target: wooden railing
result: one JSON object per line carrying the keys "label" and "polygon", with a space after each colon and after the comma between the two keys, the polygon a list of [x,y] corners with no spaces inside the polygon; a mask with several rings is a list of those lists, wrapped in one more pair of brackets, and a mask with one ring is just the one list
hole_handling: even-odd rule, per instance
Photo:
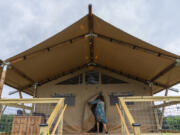
{"label": "wooden railing", "polygon": [[[1,108],[0,113],[0,117],[6,109],[6,107],[21,108],[23,109],[32,111],[34,108],[30,106],[24,105],[27,104],[46,104],[53,103],[51,104],[57,103],[50,115],[46,123],[41,124],[39,128],[40,129],[39,134],[42,135],[55,135],[55,134],[58,128],[58,135],[62,135],[63,127],[63,118],[65,110],[67,106],[68,105],[64,105],[64,98],[35,98],[33,99],[0,99],[0,106],[4,106],[4,108]],[[51,132],[50,134],[50,130],[51,128]]]}
{"label": "wooden railing", "polygon": [[[130,134],[128,130],[127,126],[125,122],[125,120],[122,114],[121,110],[123,111],[126,116],[129,123],[133,131],[134,135],[139,135],[141,134],[140,129],[140,124],[136,123],[135,122],[135,121],[128,108],[126,104],[125,105],[125,101],[124,98],[119,98],[120,109],[119,107],[116,103],[116,106],[120,115],[121,121],[122,121],[121,128],[121,134],[125,135],[126,132],[126,135],[129,135]],[[125,129],[125,133],[124,131]]]}
{"label": "wooden railing", "polygon": [[[141,133],[140,128],[140,124],[135,122],[135,121],[126,104],[126,102],[150,102],[163,101],[167,101],[163,103],[158,105],[154,105],[152,109],[154,109],[155,117],[157,125],[157,127],[159,131],[163,131],[162,129],[162,125],[160,125],[158,117],[157,110],[159,108],[164,108],[168,106],[179,104],[180,104],[180,96],[133,96],[131,97],[119,97],[119,106],[117,103],[116,106],[117,107],[121,120],[121,134],[126,135],[124,134],[129,135],[129,133],[126,122],[125,121],[125,117],[124,119],[123,113],[124,113],[132,129],[134,135],[140,135]],[[173,132],[177,132],[178,131],[173,131],[171,130],[173,134]]]}

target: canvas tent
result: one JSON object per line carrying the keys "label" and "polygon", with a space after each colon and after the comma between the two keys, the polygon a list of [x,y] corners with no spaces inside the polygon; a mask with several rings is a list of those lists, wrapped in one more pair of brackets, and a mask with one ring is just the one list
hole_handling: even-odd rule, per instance
{"label": "canvas tent", "polygon": [[116,71],[118,73],[136,80],[140,81],[144,83],[148,83],[152,85],[152,93],[155,93],[179,83],[180,79],[180,68],[177,66],[180,56],[171,53],[156,47],[133,36],[119,29],[104,21],[92,13],[82,18],[78,21],[67,28],[46,40],[35,46],[17,55],[7,59],[6,62],[10,62],[12,68],[8,69],[5,83],[10,86],[23,91],[27,93],[32,95],[33,91],[32,85],[37,82],[41,85],[58,77],[70,72],[78,69],[89,64],[94,64],[97,66]]}
{"label": "canvas tent", "polygon": [[[104,21],[92,13],[91,8],[89,8],[89,14],[85,16],[78,21],[62,31],[37,45],[23,52],[4,61],[0,61],[0,65],[9,65],[7,71],[5,82],[8,85],[14,88],[34,96],[42,98],[51,97],[56,93],[63,95],[69,95],[76,98],[74,106],[68,106],[64,115],[64,130],[68,133],[76,133],[90,130],[95,122],[93,115],[87,103],[90,98],[99,92],[103,92],[106,104],[106,114],[108,121],[108,128],[110,132],[119,132],[121,126],[119,120],[119,115],[114,105],[109,104],[113,93],[118,94],[118,92],[129,92],[136,96],[149,96],[162,90],[170,87],[180,82],[180,56],[171,53],[156,47],[137,38],[119,29]],[[135,115],[141,116],[136,119],[146,126],[146,121],[151,122],[144,131],[152,131],[155,121],[151,102],[143,106],[146,110],[146,116],[141,115],[142,111],[138,111]],[[97,85],[86,85],[85,80],[88,72],[95,68],[95,71],[101,79]],[[107,75],[113,79],[118,79],[122,83],[105,85],[102,83],[103,75]],[[81,75],[77,84],[78,85],[58,85],[65,81]],[[42,110],[37,104],[35,112],[49,114],[48,109]],[[2,71],[3,68],[0,68],[0,72],[2,76],[0,87],[5,77]],[[38,90],[33,87],[36,83],[39,85]],[[138,108],[136,103],[130,107]]]}

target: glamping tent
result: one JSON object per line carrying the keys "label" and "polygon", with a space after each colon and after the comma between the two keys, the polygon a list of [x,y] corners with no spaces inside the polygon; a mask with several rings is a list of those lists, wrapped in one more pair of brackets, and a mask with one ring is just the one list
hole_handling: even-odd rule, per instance
{"label": "glamping tent", "polygon": [[[68,106],[65,114],[64,115],[64,133],[74,133],[90,131],[94,127],[95,121],[91,109],[88,105],[88,101],[90,100],[100,92],[102,92],[105,98],[106,108],[106,114],[108,121],[108,126],[109,132],[119,132],[120,128],[119,119],[119,115],[115,107],[115,103],[117,103],[117,97],[126,96],[150,96],[164,89],[166,89],[180,82],[180,68],[178,68],[180,56],[174,54],[161,49],[139,39],[115,27],[93,14],[90,6],[89,10],[89,14],[85,16],[67,28],[39,44],[19,54],[8,59],[4,62],[0,62],[11,66],[7,70],[5,84],[35,97],[43,98],[44,97],[65,97],[65,102]],[[152,125],[155,123],[155,119],[152,110],[147,110],[147,121],[151,121]],[[136,103],[130,103],[129,106],[136,107]],[[36,106],[36,111],[41,113],[41,109]],[[147,131],[153,130],[149,124]],[[34,84],[39,87],[34,90]],[[139,111],[137,115],[141,115]],[[147,104],[147,107],[152,104]]]}

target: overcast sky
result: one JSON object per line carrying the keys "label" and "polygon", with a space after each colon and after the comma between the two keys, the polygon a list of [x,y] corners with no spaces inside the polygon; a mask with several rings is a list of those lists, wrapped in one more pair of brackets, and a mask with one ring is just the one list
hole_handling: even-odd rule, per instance
{"label": "overcast sky", "polygon": [[[0,0],[0,51],[0,59],[4,60],[25,50],[33,46],[58,32],[62,30],[73,23],[81,18],[88,13],[88,5],[90,2],[93,6],[93,13],[95,14],[104,20],[121,29],[137,37],[163,49],[167,50],[180,55],[180,7],[180,0],[40,0],[3,0],[5,1]],[[4,87],[3,97],[9,97],[7,94],[8,91],[13,90],[8,86]],[[171,92],[170,95],[178,95],[175,93]],[[174,86],[180,89],[180,86]],[[10,97],[17,97],[17,95],[13,95],[15,96]]]}

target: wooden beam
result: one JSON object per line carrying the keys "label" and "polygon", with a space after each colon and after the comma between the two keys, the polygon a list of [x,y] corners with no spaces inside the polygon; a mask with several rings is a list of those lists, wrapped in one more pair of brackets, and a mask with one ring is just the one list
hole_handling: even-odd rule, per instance
{"label": "wooden beam", "polygon": [[[62,110],[55,125],[53,130],[53,128],[52,135],[55,135],[55,132],[56,132],[57,128],[61,121],[63,120],[63,115],[64,115],[64,112],[67,106],[67,103]],[[62,131],[60,135],[62,135]],[[62,130],[62,129],[59,129]],[[62,127],[61,128],[62,128]]]}
{"label": "wooden beam", "polygon": [[25,79],[31,82],[31,83],[35,83],[36,82],[24,73],[15,67],[16,66],[11,65],[12,69],[12,70]]}
{"label": "wooden beam", "polygon": [[158,112],[157,108],[152,109],[154,110],[154,114],[157,128],[158,132],[160,132],[158,131],[162,128],[160,128],[160,124],[159,119]]}
{"label": "wooden beam", "polygon": [[53,122],[55,119],[59,111],[64,105],[64,98],[63,100],[59,100],[53,111],[47,121],[48,127],[50,129],[53,123]]}
{"label": "wooden beam", "polygon": [[126,104],[125,103],[124,99],[123,98],[119,98],[120,105],[121,105],[129,122],[129,123],[133,130],[134,134],[135,135],[140,135],[141,134],[140,129],[140,124],[135,123],[135,121],[128,108]]}
{"label": "wooden beam", "polygon": [[120,109],[119,105],[117,104],[116,103],[116,107],[119,113],[120,117],[121,120],[123,125],[122,125],[124,128],[126,132],[126,135],[130,135],[129,131],[125,122],[125,120]]}
{"label": "wooden beam", "polygon": [[180,101],[180,96],[132,96],[128,97],[123,97],[124,101],[127,102],[144,102],[159,101]]}
{"label": "wooden beam", "polygon": [[177,62],[174,62],[168,66],[156,75],[151,79],[151,83],[152,82],[156,80],[160,77],[162,76],[175,67]]}
{"label": "wooden beam", "polygon": [[[160,126],[162,130],[164,116],[165,108],[164,106],[162,109],[162,111],[160,121]],[[169,95],[168,94],[168,87],[165,92],[165,96]],[[166,102],[167,101],[164,101],[164,105]]]}
{"label": "wooden beam", "polygon": [[[130,79],[135,80],[148,85],[149,80],[146,80],[138,77],[132,76],[134,75],[127,74],[121,71],[117,71],[108,67],[98,64],[96,64],[96,67],[99,67],[106,70],[113,72],[126,77]],[[155,85],[163,88],[168,88],[166,87],[168,86],[155,82],[156,81],[152,82],[154,86]]]}
{"label": "wooden beam", "polygon": [[173,60],[179,59],[179,57],[174,56],[170,55],[160,52],[159,52],[149,49],[133,44],[119,40],[115,39],[111,37],[106,36],[99,33],[95,33],[99,39],[100,38],[106,40],[110,42],[114,42],[122,46],[123,46],[136,50],[146,53],[154,55],[158,57],[161,57]]}
{"label": "wooden beam", "polygon": [[[22,97],[22,93],[19,89],[18,93],[19,91],[19,95],[20,99],[24,98]],[[25,108],[23,108],[23,112],[25,116],[26,115]],[[23,104],[22,104],[23,106],[25,105]]]}
{"label": "wooden beam", "polygon": [[22,98],[24,99],[0,99],[0,104],[14,104],[19,103],[17,104],[24,103],[39,103],[43,104],[44,102],[44,104],[51,103],[57,103],[61,100],[64,100],[64,98],[38,98],[30,99],[26,99]]}
{"label": "wooden beam", "polygon": [[171,101],[173,102],[168,102],[157,105],[154,105],[153,109],[154,108],[160,108],[173,105],[180,104],[180,101]]}
{"label": "wooden beam", "polygon": [[21,108],[24,110],[24,109],[28,110],[32,110],[32,107],[24,105],[17,104],[11,104],[13,103],[8,104],[2,104],[10,107]]}
{"label": "wooden beam", "polygon": [[131,114],[128,108],[127,109],[127,104],[126,106],[125,102],[123,98],[119,98],[120,104],[122,107],[125,113],[129,123],[132,128],[132,124],[135,123],[134,119]]}
{"label": "wooden beam", "polygon": [[7,71],[8,65],[9,64],[3,64],[3,66],[2,64],[3,68],[0,81],[0,99],[2,95],[2,93],[3,87],[5,83],[5,79]]}

